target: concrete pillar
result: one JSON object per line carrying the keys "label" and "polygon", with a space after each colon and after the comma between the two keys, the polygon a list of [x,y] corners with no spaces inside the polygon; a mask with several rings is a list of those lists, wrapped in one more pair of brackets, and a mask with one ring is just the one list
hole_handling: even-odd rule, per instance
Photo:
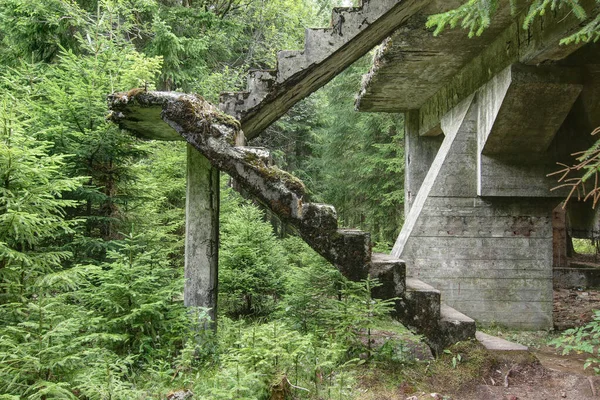
{"label": "concrete pillar", "polygon": [[211,308],[210,316],[215,322],[218,287],[219,202],[219,171],[211,166],[210,162],[199,152],[189,144],[187,150],[187,181],[186,214],[185,265],[185,275],[184,302],[185,306],[191,306]]}
{"label": "concrete pillar", "polygon": [[419,133],[419,115],[418,111],[410,111],[405,114],[405,200],[405,216],[408,216],[410,209],[430,167],[433,162],[444,138],[440,130],[438,135],[422,136]]}

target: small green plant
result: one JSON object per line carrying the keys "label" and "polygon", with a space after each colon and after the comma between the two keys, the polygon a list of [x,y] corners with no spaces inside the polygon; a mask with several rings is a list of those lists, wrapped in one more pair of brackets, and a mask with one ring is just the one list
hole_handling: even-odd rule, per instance
{"label": "small green plant", "polygon": [[453,369],[456,369],[458,365],[462,362],[462,355],[459,353],[454,354],[451,350],[447,349],[445,349],[444,352],[446,354],[452,355],[452,360],[451,360]]}
{"label": "small green plant", "polygon": [[562,354],[565,355],[573,351],[589,353],[591,355],[586,361],[584,365],[584,370],[591,366],[596,374],[600,374],[600,310],[595,310],[593,319],[587,325],[567,330],[559,337],[549,342],[549,344],[562,349]]}

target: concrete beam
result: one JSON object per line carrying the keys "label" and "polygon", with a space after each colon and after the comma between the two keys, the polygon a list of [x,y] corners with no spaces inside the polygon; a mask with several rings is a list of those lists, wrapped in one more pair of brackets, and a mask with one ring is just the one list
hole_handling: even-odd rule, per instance
{"label": "concrete beam", "polygon": [[513,64],[498,74],[479,91],[481,99],[478,134],[480,151],[486,155],[511,154],[520,154],[530,158],[533,153],[542,153],[546,151],[583,88],[580,69],[574,68],[548,67],[533,67],[520,64]]}
{"label": "concrete beam", "polygon": [[217,310],[218,278],[219,217],[219,173],[202,154],[190,145],[187,145],[187,180],[186,213],[185,262],[185,275],[184,302],[185,306],[203,307],[211,309],[210,314],[212,320],[216,322]]}

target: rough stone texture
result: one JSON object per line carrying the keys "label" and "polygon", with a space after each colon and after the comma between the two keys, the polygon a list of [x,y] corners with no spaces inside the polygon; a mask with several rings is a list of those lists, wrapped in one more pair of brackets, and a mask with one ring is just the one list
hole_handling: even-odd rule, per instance
{"label": "rough stone texture", "polygon": [[477,121],[479,104],[474,94],[460,104],[441,120],[441,124],[445,137],[414,201],[392,254],[407,261],[409,276],[425,280],[443,293],[444,302],[483,323],[497,322],[515,327],[530,328],[547,328],[552,326],[552,234],[551,211],[558,201],[550,199],[529,199],[525,202],[509,198],[482,198],[477,195],[478,126]]}
{"label": "rough stone texture", "polygon": [[267,208],[274,212],[284,222],[293,226],[309,245],[333,264],[349,279],[358,280],[366,278],[371,255],[370,234],[357,230],[337,229],[337,216],[333,207],[321,204],[305,203],[305,188],[300,180],[270,164],[270,159],[263,149],[233,146],[241,131],[238,121],[224,114],[198,96],[173,93],[139,91],[134,93],[117,93],[110,97],[113,120],[129,131],[145,137],[164,135],[164,130],[175,130],[192,146],[206,157],[214,167],[226,172]]}
{"label": "rough stone texture", "polygon": [[[404,112],[410,110],[419,110],[420,134],[439,134],[439,124],[441,117],[503,69],[516,62],[534,65],[563,59],[578,49],[582,45],[560,46],[559,39],[583,26],[581,22],[565,7],[556,12],[550,13],[539,19],[527,30],[523,29],[524,12],[515,19],[510,16],[507,2],[503,5],[490,27],[481,37],[469,39],[463,30],[448,30],[438,37],[434,37],[423,26],[426,16],[440,11],[441,7],[434,3],[431,7],[425,8],[411,19],[390,38],[376,58],[371,72],[366,76],[357,107],[362,111]],[[591,0],[580,2],[593,18],[598,12],[598,6]]]}
{"label": "rough stone texture", "polygon": [[219,236],[219,173],[202,154],[188,144],[187,157],[187,184],[186,207],[185,267],[184,305],[189,306],[204,307],[212,309],[210,313],[212,320],[216,321],[216,310],[218,291],[218,258]]}
{"label": "rough stone texture", "polygon": [[364,0],[360,8],[338,8],[333,11],[331,28],[322,29],[307,29],[305,36],[305,48],[301,51],[282,51],[278,53],[278,65],[276,70],[252,71],[248,78],[247,90],[239,93],[222,93],[220,101],[220,109],[241,121],[242,127],[248,139],[255,137],[296,103],[322,86],[379,43],[430,1],[426,0]]}

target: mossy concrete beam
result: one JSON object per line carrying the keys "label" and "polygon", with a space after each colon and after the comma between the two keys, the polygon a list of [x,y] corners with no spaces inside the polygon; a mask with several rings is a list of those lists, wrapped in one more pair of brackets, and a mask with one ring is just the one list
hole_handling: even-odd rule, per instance
{"label": "mossy concrete beam", "polygon": [[[351,280],[366,279],[371,254],[369,234],[361,231],[337,229],[337,216],[332,206],[307,202],[305,186],[298,178],[270,164],[270,160],[263,149],[235,146],[237,139],[242,133],[239,122],[198,96],[186,94],[141,91],[134,94],[118,93],[110,97],[112,119],[121,126],[139,136],[148,136],[147,129],[159,132],[172,129],[207,158],[214,167],[227,173],[252,196],[277,215],[284,222],[294,227],[309,245],[337,267]],[[152,122],[151,126],[143,122],[146,118]]]}

